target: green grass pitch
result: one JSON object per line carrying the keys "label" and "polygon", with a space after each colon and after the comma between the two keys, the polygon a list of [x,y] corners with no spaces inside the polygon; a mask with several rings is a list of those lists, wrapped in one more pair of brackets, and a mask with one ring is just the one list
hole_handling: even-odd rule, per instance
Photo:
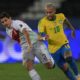
{"label": "green grass pitch", "polygon": [[[0,80],[31,80],[29,76],[27,71],[26,70],[22,65],[22,63],[18,63],[10,64],[11,63],[7,64],[8,63],[4,64],[0,64]],[[55,67],[55,68],[51,70],[48,70],[45,68],[46,67],[41,64],[35,64],[35,67],[38,72],[42,78],[42,80],[68,80],[62,71],[57,67]],[[78,68],[80,72],[80,62],[77,62]]]}

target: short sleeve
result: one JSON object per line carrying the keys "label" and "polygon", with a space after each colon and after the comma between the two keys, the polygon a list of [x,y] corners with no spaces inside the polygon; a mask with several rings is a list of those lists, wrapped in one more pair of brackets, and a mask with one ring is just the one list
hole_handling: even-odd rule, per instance
{"label": "short sleeve", "polygon": [[[21,32],[23,31],[23,29],[25,29],[31,31],[31,29],[29,27],[26,23],[24,23],[23,21],[16,21],[16,24],[14,25],[14,28],[16,28],[16,30],[19,30]],[[15,27],[15,26],[17,26]]]}
{"label": "short sleeve", "polygon": [[21,33],[23,30],[24,29],[26,29],[26,25],[21,23],[18,25],[18,28]]}
{"label": "short sleeve", "polygon": [[66,18],[64,14],[62,12],[60,15],[63,20],[67,19]]}
{"label": "short sleeve", "polygon": [[38,26],[38,32],[40,33],[44,33],[45,32],[45,28],[44,21],[39,21]]}

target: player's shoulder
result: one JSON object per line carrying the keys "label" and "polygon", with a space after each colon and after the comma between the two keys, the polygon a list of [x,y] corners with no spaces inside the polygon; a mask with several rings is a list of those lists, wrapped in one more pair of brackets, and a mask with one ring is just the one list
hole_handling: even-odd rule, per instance
{"label": "player's shoulder", "polygon": [[57,16],[57,18],[64,20],[67,18],[65,17],[64,13],[59,13],[55,15]]}
{"label": "player's shoulder", "polygon": [[58,13],[55,15],[60,16],[65,16],[64,13]]}
{"label": "player's shoulder", "polygon": [[19,24],[23,22],[24,21],[18,20],[13,20],[14,25],[15,24]]}
{"label": "player's shoulder", "polygon": [[12,26],[16,26],[19,27],[21,25],[25,25],[25,23],[23,21],[19,20],[13,20],[12,22]]}
{"label": "player's shoulder", "polygon": [[47,20],[47,17],[45,15],[42,19],[43,21]]}
{"label": "player's shoulder", "polygon": [[12,20],[12,24],[11,25],[14,29],[19,30],[17,29],[21,27],[19,26],[23,24],[22,21],[18,20]]}
{"label": "player's shoulder", "polygon": [[39,21],[39,23],[42,22],[44,23],[46,20],[46,16],[42,17]]}

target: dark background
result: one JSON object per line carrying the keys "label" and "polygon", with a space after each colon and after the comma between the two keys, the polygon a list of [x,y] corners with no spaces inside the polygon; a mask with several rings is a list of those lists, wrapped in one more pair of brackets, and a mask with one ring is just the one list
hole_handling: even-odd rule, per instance
{"label": "dark background", "polygon": [[0,0],[0,12],[5,12],[5,11],[9,13],[11,13],[9,14],[13,17],[19,16],[18,15],[26,10],[29,6],[33,4],[34,0]]}
{"label": "dark background", "polygon": [[[5,11],[11,14],[11,16],[14,16],[12,17],[17,16],[21,13],[28,9],[29,6],[34,5],[32,4],[36,1],[34,0],[0,0],[0,12]],[[65,16],[72,17],[80,17],[80,0],[68,0],[64,1],[61,5],[61,8],[58,9],[58,12],[63,12],[67,15]]]}
{"label": "dark background", "polygon": [[[26,11],[27,12],[29,7],[33,5],[35,1],[36,0],[0,0],[0,13],[3,12],[7,12],[13,17],[17,17],[22,13]],[[61,7],[57,9],[57,12],[63,12],[70,21],[72,24],[76,29],[80,29],[80,0],[66,0],[61,3]],[[37,29],[37,27],[38,19],[33,20],[31,19],[26,19],[25,21],[28,23],[28,26],[29,24],[32,29]],[[0,26],[0,30],[3,30],[5,28],[1,28]]]}

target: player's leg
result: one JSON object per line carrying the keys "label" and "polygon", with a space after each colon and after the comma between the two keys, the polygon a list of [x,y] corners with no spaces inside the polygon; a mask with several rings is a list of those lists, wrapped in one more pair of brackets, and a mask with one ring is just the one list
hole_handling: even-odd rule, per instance
{"label": "player's leg", "polygon": [[29,75],[30,76],[32,80],[41,80],[39,75],[35,69],[34,69],[33,65],[33,61],[29,60],[27,61],[26,61],[24,66],[25,66],[28,71]]}
{"label": "player's leg", "polygon": [[[66,60],[69,64],[71,68],[76,76],[78,75],[78,69],[76,64],[73,58],[71,57],[73,56],[68,56],[67,55]],[[65,54],[71,54],[71,52],[65,52]]]}
{"label": "player's leg", "polygon": [[63,66],[58,65],[60,66],[59,67],[70,80],[76,80],[76,79],[71,72],[66,62],[65,64],[64,62]]}
{"label": "player's leg", "polygon": [[38,58],[46,67],[46,68],[50,69],[55,67],[54,61],[50,54],[49,54],[48,50],[46,46],[43,42],[38,42],[35,47],[36,51],[35,49],[36,52],[35,53]]}
{"label": "player's leg", "polygon": [[72,59],[72,54],[70,48],[68,44],[67,43],[64,47],[63,53],[64,51],[64,57],[65,59],[69,64],[71,68],[76,76],[76,78],[79,74],[77,66],[73,58]]}
{"label": "player's leg", "polygon": [[28,71],[29,75],[30,76],[32,80],[41,80],[39,75],[35,69],[33,63],[34,65],[34,56],[32,52],[33,52],[35,51],[31,51],[30,53],[27,52],[27,48],[24,48],[23,51],[23,64]]}
{"label": "player's leg", "polygon": [[75,80],[75,77],[74,77],[69,69],[69,68],[65,60],[61,54],[61,49],[59,50],[54,54],[52,54],[53,59],[54,57],[55,62],[57,65],[64,73],[70,80]]}

